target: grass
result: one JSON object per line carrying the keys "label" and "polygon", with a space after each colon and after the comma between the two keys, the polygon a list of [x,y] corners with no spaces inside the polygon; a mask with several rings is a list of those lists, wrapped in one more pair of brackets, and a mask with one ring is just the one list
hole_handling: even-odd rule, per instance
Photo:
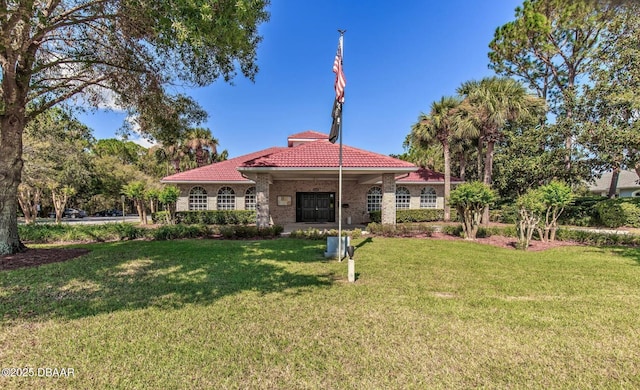
{"label": "grass", "polygon": [[640,249],[627,248],[564,247],[534,254],[464,242],[391,238],[355,239],[357,283],[346,283],[346,264],[322,259],[323,242],[288,239],[260,241],[226,241],[188,240],[168,242],[128,242],[85,245],[93,252],[74,261],[0,273],[0,361],[3,367],[73,367],[74,378],[0,378],[1,388],[203,388],[501,388],[636,388],[640,386]]}

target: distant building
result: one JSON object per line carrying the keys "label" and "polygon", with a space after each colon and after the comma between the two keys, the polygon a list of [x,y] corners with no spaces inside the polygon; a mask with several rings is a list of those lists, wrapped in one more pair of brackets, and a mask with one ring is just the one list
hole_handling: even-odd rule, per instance
{"label": "distant building", "polygon": [[[622,170],[620,173],[616,190],[616,197],[636,197],[640,196],[640,179],[635,171],[629,170]],[[589,187],[589,191],[595,195],[607,196],[608,194],[612,176],[612,171],[604,174],[591,185]]]}
{"label": "distant building", "polygon": [[[333,222],[337,221],[339,144],[329,143],[327,134],[311,131],[306,131],[288,137],[286,147],[273,147],[206,166],[168,176],[162,179],[163,183],[178,185],[181,191],[177,206],[177,211],[196,210],[257,210],[257,226],[266,226],[271,222],[282,225],[297,222]],[[444,208],[444,175],[398,159],[349,146],[343,144],[343,222],[348,221],[357,224],[369,222],[369,212],[380,210],[382,215],[382,223],[395,224],[395,213],[397,209],[417,209],[421,208],[440,209]],[[459,184],[461,179],[452,178],[452,185]]]}

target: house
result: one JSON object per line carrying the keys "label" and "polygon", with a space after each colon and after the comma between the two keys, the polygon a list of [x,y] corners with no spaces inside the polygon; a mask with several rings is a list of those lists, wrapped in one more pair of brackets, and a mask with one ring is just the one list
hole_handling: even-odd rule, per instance
{"label": "house", "polygon": [[[618,180],[616,191],[616,197],[636,197],[640,196],[640,187],[638,174],[632,170],[621,170]],[[596,179],[595,183],[589,186],[589,191],[595,195],[607,196],[611,185],[612,171],[604,174],[598,179]]]}
{"label": "house", "polygon": [[[177,211],[196,210],[257,210],[257,226],[268,226],[271,222],[282,225],[297,222],[336,222],[339,184],[339,144],[329,143],[327,134],[311,131],[306,131],[288,137],[286,147],[272,147],[217,163],[168,176],[162,179],[162,183],[173,184],[179,187],[181,192],[177,205]],[[369,222],[369,211],[381,210],[383,224],[395,224],[396,210],[425,208],[442,209],[444,205],[444,177],[441,173],[419,168],[409,162],[349,146],[343,144],[343,184],[342,193],[343,223],[359,224]],[[452,178],[452,184],[460,184],[460,179]]]}

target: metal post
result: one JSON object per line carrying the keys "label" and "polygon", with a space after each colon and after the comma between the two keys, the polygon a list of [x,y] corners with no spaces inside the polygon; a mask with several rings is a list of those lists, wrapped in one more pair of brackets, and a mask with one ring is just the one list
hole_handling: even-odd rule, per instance
{"label": "metal post", "polygon": [[340,141],[339,152],[339,184],[338,209],[339,207],[338,216],[339,220],[338,225],[338,261],[342,261],[342,250],[343,252],[342,243],[342,143],[342,120],[340,120],[339,127],[339,135]]}

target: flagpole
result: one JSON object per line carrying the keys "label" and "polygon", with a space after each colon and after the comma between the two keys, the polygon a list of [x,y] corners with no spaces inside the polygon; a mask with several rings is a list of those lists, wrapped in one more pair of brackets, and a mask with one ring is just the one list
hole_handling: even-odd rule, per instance
{"label": "flagpole", "polygon": [[[339,217],[338,226],[338,261],[341,262],[343,257],[342,255],[344,250],[342,247],[343,238],[342,240],[342,187],[343,149],[342,126],[343,110],[343,102],[340,102],[340,108],[341,112],[339,124],[339,186],[338,193],[339,191],[338,200],[338,219]],[[340,34],[341,44],[341,60],[344,56],[344,42],[343,38],[345,30],[337,30]]]}

